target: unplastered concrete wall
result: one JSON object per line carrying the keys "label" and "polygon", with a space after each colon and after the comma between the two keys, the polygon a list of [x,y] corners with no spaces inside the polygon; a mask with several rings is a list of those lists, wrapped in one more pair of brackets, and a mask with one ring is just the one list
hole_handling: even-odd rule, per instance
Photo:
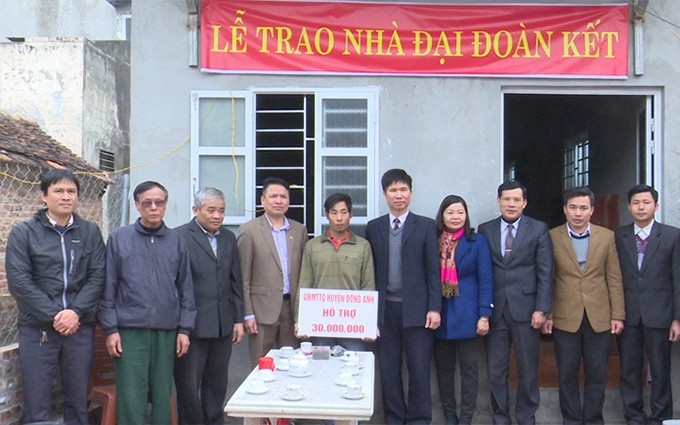
{"label": "unplastered concrete wall", "polygon": [[38,38],[20,42],[0,42],[0,110],[34,120],[51,136],[79,155],[82,150],[84,42],[83,38]]}
{"label": "unplastered concrete wall", "polygon": [[129,128],[130,117],[129,100],[130,76],[129,43],[124,41],[101,41],[95,42],[79,37],[53,38],[32,38],[25,41],[0,43],[0,111],[25,117],[38,123],[44,131],[95,166],[98,166],[100,148],[116,152],[117,164],[121,167],[128,164]]}

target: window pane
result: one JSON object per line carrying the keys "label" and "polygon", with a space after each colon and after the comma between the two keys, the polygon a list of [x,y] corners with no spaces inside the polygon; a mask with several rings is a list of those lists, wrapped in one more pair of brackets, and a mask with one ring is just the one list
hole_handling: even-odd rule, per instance
{"label": "window pane", "polygon": [[367,99],[324,99],[322,106],[323,112],[322,133],[322,142],[324,147],[367,147],[368,141],[368,122]]}
{"label": "window pane", "polygon": [[[242,98],[201,98],[199,102],[199,146],[218,146],[227,147],[232,145],[241,147],[245,145],[245,100]],[[232,134],[232,126],[235,130]]]}
{"label": "window pane", "polygon": [[[199,183],[201,188],[211,186],[220,189],[225,194],[226,208],[226,216],[246,216],[244,205],[245,193],[244,175],[244,157],[240,156],[236,157],[237,168],[234,167],[234,162],[231,156],[201,156],[199,159]],[[239,177],[238,184],[238,188],[233,187],[236,181],[237,171]]]}
{"label": "window pane", "polygon": [[368,192],[367,187],[368,176],[367,157],[324,157],[322,164],[322,179],[323,197],[324,201],[331,193],[340,192],[348,194],[352,198],[353,210],[353,215],[365,217],[367,213]]}

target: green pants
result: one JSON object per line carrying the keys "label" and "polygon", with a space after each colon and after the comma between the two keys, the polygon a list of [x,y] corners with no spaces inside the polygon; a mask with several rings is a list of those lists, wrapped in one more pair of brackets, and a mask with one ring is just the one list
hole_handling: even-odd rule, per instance
{"label": "green pants", "polygon": [[116,404],[117,420],[118,424],[135,425],[143,425],[145,421],[148,398],[150,393],[152,406],[151,424],[158,425],[166,425],[171,423],[171,396],[176,345],[177,332],[173,330],[123,328],[119,330],[122,347],[122,355],[115,360],[116,394]]}

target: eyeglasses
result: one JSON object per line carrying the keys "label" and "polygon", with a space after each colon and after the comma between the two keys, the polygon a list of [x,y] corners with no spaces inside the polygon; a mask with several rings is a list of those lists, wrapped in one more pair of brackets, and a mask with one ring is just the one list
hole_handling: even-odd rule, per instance
{"label": "eyeglasses", "polygon": [[159,208],[161,208],[165,207],[167,201],[163,200],[145,200],[140,203],[141,206],[146,209],[152,207],[150,206],[154,205]]}

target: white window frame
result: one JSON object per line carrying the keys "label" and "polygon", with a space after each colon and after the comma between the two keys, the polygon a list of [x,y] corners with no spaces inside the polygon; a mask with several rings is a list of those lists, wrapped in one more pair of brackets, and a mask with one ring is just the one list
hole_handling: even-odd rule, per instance
{"label": "white window frame", "polygon": [[[255,190],[255,98],[260,93],[269,93],[312,94],[315,98],[315,151],[314,176],[315,182],[314,207],[314,234],[320,234],[323,226],[327,223],[323,209],[323,197],[321,168],[323,158],[330,156],[361,156],[367,158],[367,216],[353,216],[352,223],[356,225],[365,225],[377,215],[379,196],[377,171],[378,171],[378,88],[376,86],[346,89],[321,89],[261,88],[240,91],[220,90],[192,90],[191,103],[191,171],[192,193],[202,187],[199,178],[199,159],[203,156],[230,156],[243,157],[245,170],[240,170],[241,179],[239,186],[245,195],[242,201],[244,207],[242,215],[229,215],[224,218],[224,225],[240,225],[254,218],[256,202],[254,198]],[[368,111],[368,139],[366,148],[324,148],[321,144],[321,107],[323,99],[366,99]],[[199,109],[200,99],[209,98],[244,98],[245,116],[245,146],[199,146]]]}
{"label": "white window frame", "polygon": [[[192,91],[191,102],[191,171],[192,195],[202,187],[199,177],[200,173],[199,163],[200,157],[209,156],[244,157],[244,169],[239,171],[240,176],[238,189],[243,189],[244,197],[239,200],[241,204],[240,210],[244,214],[234,215],[225,215],[223,223],[227,225],[237,225],[245,223],[254,217],[254,191],[248,189],[254,180],[254,138],[252,114],[248,113],[252,110],[252,91],[233,91],[218,90],[214,91]],[[199,121],[200,117],[199,112],[200,100],[206,98],[229,99],[244,99],[245,119],[244,125],[245,133],[244,146],[200,146]],[[193,205],[193,198],[190,204]]]}

